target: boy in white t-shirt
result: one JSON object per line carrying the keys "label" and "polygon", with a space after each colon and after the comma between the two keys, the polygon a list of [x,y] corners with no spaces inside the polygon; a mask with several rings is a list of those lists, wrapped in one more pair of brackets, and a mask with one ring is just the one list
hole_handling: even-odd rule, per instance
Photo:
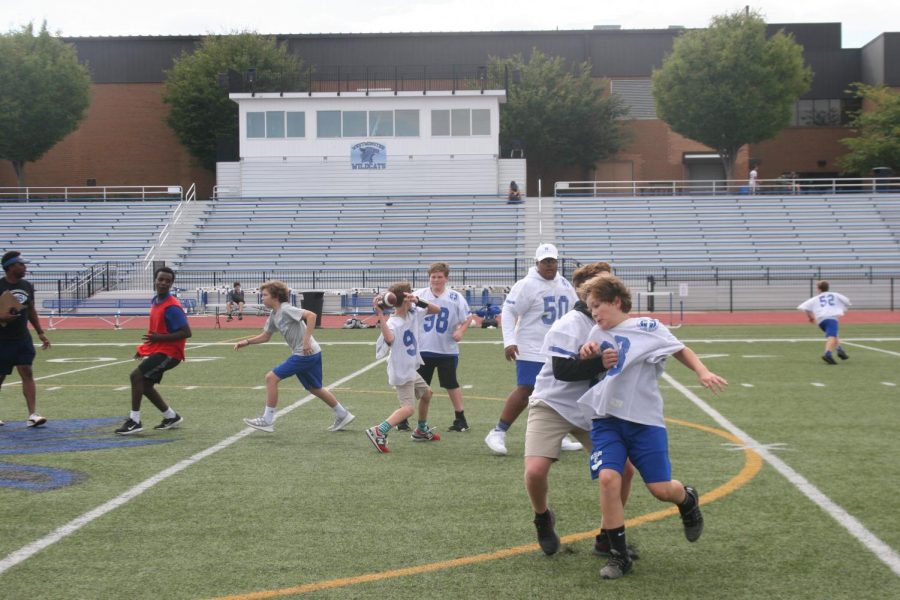
{"label": "boy in white t-shirt", "polygon": [[391,349],[387,365],[388,381],[397,391],[400,407],[381,423],[366,430],[366,435],[380,453],[389,453],[387,435],[391,429],[407,419],[414,413],[417,399],[419,406],[418,424],[411,436],[414,441],[440,441],[440,436],[427,425],[427,415],[432,394],[432,390],[417,371],[418,367],[423,364],[419,349],[419,339],[425,315],[439,314],[440,306],[417,299],[407,281],[391,285],[389,290],[398,300],[394,314],[388,319],[384,319],[383,296],[376,296],[372,302],[379,317],[383,340]]}
{"label": "boy in white t-shirt", "polygon": [[648,489],[657,499],[676,504],[681,515],[686,538],[692,543],[702,535],[703,524],[698,491],[671,478],[667,435],[663,414],[663,401],[657,381],[664,369],[666,357],[672,355],[697,374],[701,384],[715,393],[724,389],[728,382],[707,369],[694,352],[677,340],[664,325],[652,318],[630,318],[631,294],[622,281],[612,275],[602,275],[587,282],[581,289],[596,323],[580,353],[582,360],[602,356],[606,364],[611,349],[617,359],[603,379],[578,400],[586,417],[592,420],[590,466],[592,477],[600,482],[601,527],[607,531],[611,547],[609,560],[599,573],[603,579],[616,579],[629,572],[633,564],[626,547],[624,508],[621,495],[626,460],[630,460],[641,475]]}
{"label": "boy in white t-shirt", "polygon": [[235,351],[252,344],[261,344],[269,341],[276,331],[280,331],[293,352],[291,356],[270,371],[265,378],[267,397],[264,413],[260,417],[243,419],[246,425],[270,433],[275,432],[273,426],[278,399],[278,386],[281,380],[294,375],[310,393],[324,401],[334,412],[334,422],[327,430],[337,431],[347,426],[355,417],[341,405],[332,392],[323,386],[321,350],[312,335],[316,319],[314,312],[295,307],[288,303],[289,291],[287,285],[280,281],[269,281],[259,286],[264,306],[272,311],[261,333],[255,337],[239,341],[234,346]]}
{"label": "boy in white t-shirt", "polygon": [[838,333],[839,326],[838,318],[842,316],[851,305],[849,299],[841,294],[829,291],[830,286],[828,281],[822,280],[817,283],[817,288],[820,293],[799,305],[798,309],[805,312],[810,322],[815,323],[826,335],[825,351],[822,358],[825,362],[831,365],[837,364],[831,352],[835,351],[841,360],[846,360],[850,358],[840,344]]}

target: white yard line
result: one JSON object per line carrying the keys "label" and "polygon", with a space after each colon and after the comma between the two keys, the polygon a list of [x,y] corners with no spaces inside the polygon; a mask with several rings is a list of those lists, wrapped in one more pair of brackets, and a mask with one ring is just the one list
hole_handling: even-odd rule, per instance
{"label": "white yard line", "polygon": [[842,345],[844,345],[861,348],[873,351],[884,353],[889,355],[896,356],[900,357],[900,352],[896,352],[873,347],[868,346],[857,343],[849,342],[841,340]]}
{"label": "white yard line", "polygon": [[[48,547],[70,535],[99,518],[132,500],[161,482],[219,451],[224,449],[256,431],[255,429],[248,427],[208,448],[163,470],[96,508],[81,515],[43,537],[11,553],[0,561],[0,574],[21,563]],[[349,375],[334,382],[328,388],[339,386],[387,360],[386,358],[371,363]],[[282,416],[307,403],[316,397],[310,394],[277,412],[276,416]]]}
{"label": "white yard line", "polygon": [[886,564],[896,575],[900,576],[900,556],[896,551],[873,534],[857,519],[828,497],[804,477],[731,422],[707,403],[668,374],[663,372],[662,377],[721,426],[740,439],[747,446],[751,448],[813,502],[823,510],[858,540],[880,560]]}

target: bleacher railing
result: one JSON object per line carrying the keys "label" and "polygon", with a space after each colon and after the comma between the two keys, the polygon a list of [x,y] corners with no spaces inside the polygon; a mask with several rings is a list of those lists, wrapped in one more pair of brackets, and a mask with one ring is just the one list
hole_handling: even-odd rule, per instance
{"label": "bleacher railing", "polygon": [[171,215],[170,219],[159,233],[153,245],[147,252],[144,257],[144,265],[145,271],[151,267],[156,256],[165,246],[165,244],[172,230],[180,221],[187,206],[196,199],[196,184],[192,183],[187,192],[183,197]]}
{"label": "bleacher railing", "polygon": [[900,194],[900,177],[879,177],[875,178],[836,178],[832,179],[796,178],[758,179],[752,187],[747,179],[735,180],[652,180],[630,181],[563,181],[554,183],[554,196],[559,197],[647,196],[743,195],[816,195],[888,193]]}
{"label": "bleacher railing", "polygon": [[0,187],[0,201],[18,201],[23,202],[36,201],[79,201],[134,201],[183,200],[183,187],[176,185],[157,185],[155,186],[91,186],[45,187],[41,186],[33,187]]}

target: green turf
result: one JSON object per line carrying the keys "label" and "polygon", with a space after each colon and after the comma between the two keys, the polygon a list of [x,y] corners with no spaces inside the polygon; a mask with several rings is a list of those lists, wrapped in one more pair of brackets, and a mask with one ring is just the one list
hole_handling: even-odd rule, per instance
{"label": "green turf", "polygon": [[[523,418],[510,430],[508,457],[494,457],[482,443],[515,379],[498,343],[464,343],[460,369],[470,433],[446,432],[454,416],[445,392],[437,388],[430,421],[444,436],[439,443],[417,444],[396,431],[390,435],[391,454],[377,455],[363,432],[398,406],[381,364],[342,384],[335,394],[358,418],[346,432],[328,433],[332,413],[316,398],[278,420],[275,435],[255,432],[178,473],[0,575],[0,596],[7,598],[205,598],[282,589],[488,554],[535,542],[530,508],[522,483]],[[595,598],[606,593],[621,598],[900,598],[900,578],[769,465],[735,491],[705,506],[706,532],[695,545],[685,542],[677,516],[629,527],[629,537],[643,553],[632,574],[618,582],[599,581],[600,560],[590,554],[590,539],[575,541],[553,558],[532,550],[502,558],[307,593],[311,598],[406,598],[424,594],[452,598]],[[900,326],[845,326],[841,329],[852,359],[832,368],[819,359],[822,343],[813,327],[685,327],[674,332],[731,383],[725,395],[690,389],[761,444],[782,444],[772,451],[896,551],[900,544],[896,482],[900,477],[897,431],[900,403]],[[264,403],[264,374],[286,356],[286,345],[278,343],[234,351],[226,344],[189,349],[189,357],[218,357],[210,362],[188,362],[167,374],[159,390],[186,419],[181,430],[152,432],[161,416],[145,402],[143,440],[174,440],[156,445],[75,452],[0,454],[0,462],[51,467],[79,472],[81,481],[54,491],[36,492],[0,487],[0,560],[141,482],[245,429],[240,418],[258,415]],[[127,362],[39,380],[39,411],[52,420],[42,436],[66,419],[126,417],[128,375],[135,363]],[[736,477],[745,464],[745,456],[720,435],[673,423],[669,433],[674,475],[707,493]],[[568,452],[551,472],[551,499],[561,535],[589,532],[599,523],[595,485],[588,480],[584,454]],[[101,364],[80,362],[48,363],[47,358],[129,360],[139,331],[60,331],[50,333],[56,347],[40,354],[34,369],[38,378]],[[319,332],[321,342],[368,342],[363,344],[323,344],[326,383],[334,382],[374,362],[374,329]],[[676,390],[662,382],[668,417],[718,429],[714,421]],[[14,374],[0,391],[0,417],[9,422],[24,418],[24,403]],[[636,484],[626,517],[638,517],[666,507]],[[253,331],[195,331],[194,345],[234,340]],[[281,408],[305,396],[297,381],[284,381]],[[696,385],[694,375],[673,360],[666,371],[683,385]],[[499,331],[470,330],[467,342],[499,342]],[[7,448],[11,427],[0,428],[0,450]],[[79,347],[63,343],[124,343]],[[113,423],[95,437],[112,436]]]}

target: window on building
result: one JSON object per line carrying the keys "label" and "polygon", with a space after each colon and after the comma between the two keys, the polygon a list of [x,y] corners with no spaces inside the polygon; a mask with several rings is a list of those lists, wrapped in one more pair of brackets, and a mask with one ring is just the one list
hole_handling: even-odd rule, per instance
{"label": "window on building", "polygon": [[419,137],[419,110],[396,110],[394,114],[395,118],[395,135],[399,137]]}
{"label": "window on building", "polygon": [[264,138],[266,134],[265,119],[265,112],[247,112],[247,138]]}
{"label": "window on building", "polygon": [[317,111],[317,129],[316,134],[318,138],[337,138],[341,137],[341,111]]}
{"label": "window on building", "polygon": [[469,136],[471,133],[470,109],[451,109],[451,136]]}
{"label": "window on building", "polygon": [[367,133],[367,115],[366,111],[345,111],[342,113],[343,127],[342,137],[366,137]]}
{"label": "window on building", "polygon": [[472,127],[472,135],[490,135],[490,110],[486,109],[474,109],[471,111]]}
{"label": "window on building", "polygon": [[369,135],[375,137],[394,136],[394,111],[369,111]]}
{"label": "window on building", "polygon": [[860,109],[860,100],[853,98],[846,99],[803,99],[795,103],[791,124],[793,126],[837,126],[849,124],[853,111]]}
{"label": "window on building", "polygon": [[431,110],[432,122],[432,136],[450,136],[450,110]]}
{"label": "window on building", "polygon": [[811,126],[814,124],[815,116],[814,104],[813,100],[799,100],[797,103],[797,120],[796,125],[801,126]]}
{"label": "window on building", "polygon": [[285,138],[285,111],[266,111],[266,138]]}
{"label": "window on building", "polygon": [[286,132],[288,138],[301,138],[305,137],[305,112],[286,112]]}

